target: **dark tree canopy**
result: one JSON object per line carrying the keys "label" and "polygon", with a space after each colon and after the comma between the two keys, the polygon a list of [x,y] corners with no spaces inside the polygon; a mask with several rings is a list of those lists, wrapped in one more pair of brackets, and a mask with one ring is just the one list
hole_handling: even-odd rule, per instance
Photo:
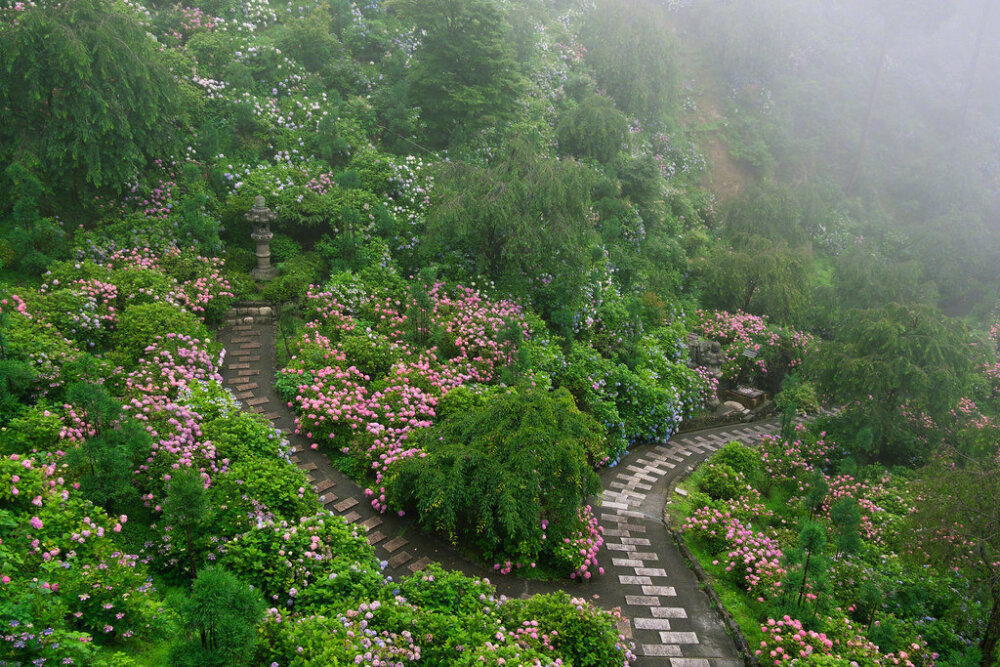
{"label": "dark tree canopy", "polygon": [[[491,165],[483,166],[457,162],[449,164],[440,179],[440,199],[427,219],[427,249],[434,257],[456,251],[473,265],[475,271],[523,294],[527,292],[533,281],[547,277],[557,306],[572,308],[590,262],[590,250],[596,240],[596,232],[587,215],[594,173],[575,161],[551,158],[538,154],[531,143],[519,138],[512,141],[503,154]],[[537,304],[545,314],[549,314],[548,304]]]}
{"label": "dark tree canopy", "polygon": [[0,71],[4,80],[0,88],[0,162],[21,162],[37,174],[55,196],[69,195],[79,201],[89,192],[103,189],[114,191],[138,177],[141,169],[155,157],[166,157],[174,143],[173,127],[179,112],[179,86],[164,63],[155,44],[132,10],[113,0],[77,0],[27,11],[17,23],[0,28]]}
{"label": "dark tree canopy", "polygon": [[658,120],[675,102],[676,69],[671,45],[668,39],[669,30],[665,23],[665,9],[651,0],[606,0],[597,3],[582,32],[588,61],[595,69],[598,85],[610,95],[621,109],[642,119]]}
{"label": "dark tree canopy", "polygon": [[814,360],[823,391],[833,403],[846,406],[842,418],[851,423],[856,434],[855,449],[861,454],[886,463],[912,463],[925,460],[933,443],[924,429],[916,424],[937,423],[964,396],[972,389],[981,359],[978,349],[962,322],[941,317],[939,312],[931,308],[891,304],[881,308],[852,312],[838,333],[836,340],[826,345]]}
{"label": "dark tree canopy", "polygon": [[412,22],[421,34],[421,44],[415,54],[408,77],[410,101],[421,109],[421,117],[427,125],[428,141],[435,147],[445,147],[459,128],[467,135],[513,117],[517,100],[524,86],[509,38],[509,27],[497,3],[487,0],[396,0],[387,6],[396,10],[403,19]]}

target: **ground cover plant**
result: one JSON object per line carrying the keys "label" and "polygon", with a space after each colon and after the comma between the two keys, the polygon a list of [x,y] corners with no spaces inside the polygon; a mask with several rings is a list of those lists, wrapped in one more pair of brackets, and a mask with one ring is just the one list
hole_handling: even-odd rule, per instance
{"label": "ground cover plant", "polygon": [[[305,476],[290,460],[286,443],[267,421],[241,408],[219,377],[220,350],[200,320],[231,298],[224,265],[178,249],[97,250],[92,246],[75,261],[53,265],[40,287],[5,291],[1,300],[4,365],[19,365],[21,400],[3,411],[0,512],[4,561],[0,575],[3,658],[40,664],[306,664],[390,660],[430,664],[483,659],[542,665],[575,657],[579,664],[630,664],[630,649],[619,637],[614,618],[566,595],[536,600],[539,609],[512,607],[487,583],[433,567],[402,582],[387,580],[363,534],[323,509]],[[68,317],[62,304],[74,299],[93,304],[86,319]]]}
{"label": "ground cover plant", "polygon": [[[289,364],[280,373],[276,385],[297,413],[296,429],[366,485],[372,506],[382,512],[416,509],[419,523],[454,542],[474,546],[473,555],[490,561],[499,572],[538,567],[585,579],[602,572],[596,557],[603,539],[586,499],[598,489],[593,469],[616,462],[630,442],[669,438],[682,419],[700,409],[709,387],[705,379],[683,363],[679,341],[680,327],[656,329],[641,340],[635,368],[608,360],[590,346],[572,346],[569,360],[538,319],[531,319],[517,302],[492,299],[474,288],[395,279],[395,291],[362,283],[334,281],[327,290],[308,291],[303,305],[304,331],[290,343]],[[502,479],[503,494],[494,495],[486,488],[489,479]]]}
{"label": "ground cover plant", "polygon": [[[399,512],[501,573],[589,580],[601,574],[601,531],[591,505],[596,473],[645,443],[665,441],[728,387],[749,383],[768,391],[782,413],[783,437],[747,454],[731,448],[696,477],[690,536],[769,658],[831,665],[850,653],[861,663],[893,660],[990,663],[1000,627],[994,517],[983,493],[995,481],[996,349],[997,106],[983,81],[999,57],[983,38],[996,25],[986,0],[900,3],[694,3],[677,0],[312,0],[301,5],[277,0],[33,0],[0,2],[0,622],[0,661],[45,664],[327,664],[344,661],[444,664],[625,664],[632,660],[609,615],[568,596],[503,602],[487,584],[442,571],[388,583],[363,540],[324,512],[275,431],[239,406],[219,382],[220,350],[212,332],[235,301],[262,298],[278,313],[278,389],[295,412],[299,433],[362,484],[378,512]],[[272,211],[274,280],[258,286],[247,275],[257,260],[246,213],[260,195]],[[723,346],[722,379],[689,364],[686,346],[692,332]],[[793,431],[796,412],[837,407],[823,438]],[[874,577],[881,598],[857,582]]]}
{"label": "ground cover plant", "polygon": [[[909,470],[873,467],[857,470],[825,433],[798,427],[792,438],[767,437],[754,447],[731,443],[717,453],[685,484],[691,494],[673,510],[678,527],[722,593],[762,664],[979,664],[994,650],[995,634],[985,621],[995,612],[993,570],[979,560],[981,533],[966,529],[967,520],[953,513],[958,502],[973,503],[990,495],[996,468],[987,455],[984,468],[961,442],[981,436],[995,438],[996,426],[967,401],[953,416],[950,431],[957,444],[921,476]],[[955,466],[959,466],[986,488],[959,490]],[[949,473],[941,473],[940,465],[953,467]]]}

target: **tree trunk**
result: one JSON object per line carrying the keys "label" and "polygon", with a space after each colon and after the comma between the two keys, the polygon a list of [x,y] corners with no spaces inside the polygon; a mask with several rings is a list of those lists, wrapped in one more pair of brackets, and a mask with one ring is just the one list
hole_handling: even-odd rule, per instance
{"label": "tree trunk", "polygon": [[993,664],[992,659],[996,651],[997,646],[1000,639],[1000,582],[994,584],[992,594],[993,600],[992,607],[986,631],[980,646],[982,650],[982,659],[980,665],[982,667],[989,667]]}
{"label": "tree trunk", "polygon": [[983,11],[974,47],[973,56],[964,83],[960,121],[960,130],[964,131],[966,128],[969,109],[977,71],[982,49],[983,40],[990,20],[993,0],[983,0]]}
{"label": "tree trunk", "polygon": [[197,567],[195,557],[192,533],[189,527],[186,531],[186,536],[187,548],[189,559],[189,563],[192,570],[192,579],[197,579]]}
{"label": "tree trunk", "polygon": [[869,98],[866,119],[851,178],[846,188],[847,192],[853,192],[860,175],[866,151],[873,119],[874,109],[881,87],[886,64],[888,45],[891,32],[888,22],[885,27],[878,67]]}
{"label": "tree trunk", "polygon": [[802,601],[807,580],[807,575],[811,556],[811,552],[807,552],[806,558],[803,571],[803,578],[799,593],[797,602],[798,606],[802,606]]}

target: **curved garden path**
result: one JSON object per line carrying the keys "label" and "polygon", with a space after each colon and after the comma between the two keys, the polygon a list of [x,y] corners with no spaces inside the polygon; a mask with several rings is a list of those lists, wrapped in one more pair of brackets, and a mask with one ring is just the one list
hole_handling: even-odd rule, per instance
{"label": "curved garden path", "polygon": [[670,487],[688,470],[730,440],[753,441],[778,429],[773,422],[735,426],[675,436],[667,444],[640,446],[616,466],[599,472],[603,489],[595,511],[605,529],[605,546],[600,558],[605,574],[588,582],[545,582],[501,576],[458,555],[445,543],[422,533],[409,518],[374,512],[361,487],[332,465],[324,454],[309,449],[307,439],[294,435],[294,416],[274,391],[275,355],[275,326],[269,324],[241,325],[222,328],[217,335],[226,349],[222,377],[246,408],[262,414],[285,434],[292,446],[293,461],[308,474],[327,509],[359,527],[385,564],[385,573],[397,580],[437,562],[447,569],[458,569],[472,576],[490,578],[500,593],[512,598],[562,589],[607,609],[619,608],[625,620],[620,629],[636,643],[637,665],[669,665],[673,667],[737,667],[744,664],[722,621],[673,542],[661,517]]}

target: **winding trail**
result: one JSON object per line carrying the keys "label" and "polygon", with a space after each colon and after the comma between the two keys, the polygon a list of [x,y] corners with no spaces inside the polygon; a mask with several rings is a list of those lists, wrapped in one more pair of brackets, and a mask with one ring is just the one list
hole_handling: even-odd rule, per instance
{"label": "winding trail", "polygon": [[608,609],[619,608],[625,620],[619,629],[636,643],[637,666],[668,665],[672,667],[738,667],[744,664],[723,623],[674,544],[661,518],[669,487],[688,470],[730,440],[753,442],[778,430],[773,422],[726,427],[675,437],[666,444],[639,446],[616,466],[599,472],[603,489],[594,510],[605,529],[605,545],[599,557],[606,573],[587,582],[546,582],[502,576],[459,555],[444,542],[422,533],[410,518],[378,514],[372,508],[361,487],[332,465],[324,453],[310,449],[308,440],[294,434],[294,415],[274,391],[276,327],[270,324],[244,324],[222,328],[217,334],[227,351],[221,375],[245,408],[266,416],[291,442],[294,462],[309,475],[326,509],[359,527],[386,565],[385,574],[396,580],[421,570],[432,562],[481,578],[490,578],[500,593],[513,598],[562,590]]}

